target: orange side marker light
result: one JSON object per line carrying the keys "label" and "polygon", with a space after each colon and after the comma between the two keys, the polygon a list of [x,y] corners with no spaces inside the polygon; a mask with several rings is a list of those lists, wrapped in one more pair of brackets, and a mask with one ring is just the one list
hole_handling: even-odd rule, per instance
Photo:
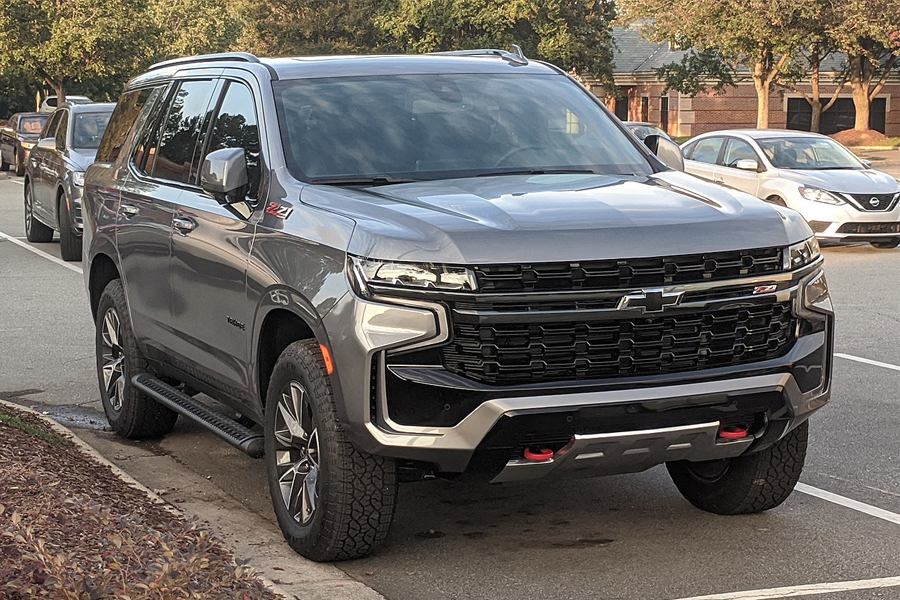
{"label": "orange side marker light", "polygon": [[320,348],[322,353],[324,362],[326,367],[326,371],[329,376],[334,373],[334,367],[333,362],[329,349],[324,345],[320,344]]}

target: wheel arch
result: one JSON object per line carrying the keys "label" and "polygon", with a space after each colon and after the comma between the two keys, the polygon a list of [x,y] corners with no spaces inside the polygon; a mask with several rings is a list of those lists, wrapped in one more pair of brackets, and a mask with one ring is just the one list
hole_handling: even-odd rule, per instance
{"label": "wheel arch", "polygon": [[92,260],[90,266],[90,272],[88,282],[88,288],[91,311],[94,320],[96,320],[98,304],[103,291],[110,282],[121,277],[118,269],[112,258],[108,255],[103,253],[98,253]]}

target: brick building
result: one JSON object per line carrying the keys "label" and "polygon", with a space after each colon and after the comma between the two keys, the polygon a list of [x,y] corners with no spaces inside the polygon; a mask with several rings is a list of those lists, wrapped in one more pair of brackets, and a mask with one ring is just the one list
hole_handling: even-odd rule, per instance
{"label": "brick building", "polygon": [[[607,96],[601,86],[592,88],[622,120],[654,122],[673,136],[692,136],[710,131],[742,127],[755,127],[757,99],[754,87],[749,75],[735,87],[726,88],[721,94],[707,93],[692,98],[673,91],[663,94],[664,85],[656,75],[656,70],[666,64],[680,61],[686,53],[666,43],[661,44],[650,42],[642,38],[638,27],[615,28],[614,35],[618,47],[615,56],[615,82],[619,89],[619,97]],[[776,88],[769,98],[769,124],[771,128],[810,130],[811,107],[800,94]],[[890,136],[900,136],[900,75],[894,74],[875,99],[870,110],[870,127]],[[853,128],[855,111],[848,86],[840,94],[836,104],[822,115],[821,129],[824,134]],[[844,60],[838,55],[825,64],[820,78],[823,84],[834,80],[835,72]],[[821,85],[821,95],[828,100],[837,86]],[[810,94],[810,85],[798,85]]]}

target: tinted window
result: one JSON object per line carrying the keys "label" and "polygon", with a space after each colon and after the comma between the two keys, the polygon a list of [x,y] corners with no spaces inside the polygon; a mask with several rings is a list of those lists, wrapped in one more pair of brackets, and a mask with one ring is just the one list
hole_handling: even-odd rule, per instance
{"label": "tinted window", "polygon": [[414,179],[437,179],[521,171],[573,170],[609,174],[648,174],[653,171],[645,156],[589,95],[559,75],[445,74],[350,77],[279,81],[273,84],[289,169],[299,178],[361,178],[386,176]]}
{"label": "tinted window", "polygon": [[41,138],[54,138],[58,127],[61,116],[61,113],[54,113],[50,118],[44,127],[41,133]]}
{"label": "tinted window", "polygon": [[173,96],[171,106],[166,117],[160,138],[154,167],[152,173],[154,177],[187,184],[190,180],[191,164],[196,144],[204,121],[215,84],[211,81],[187,81],[182,83],[179,89]]}
{"label": "tinted window", "polygon": [[162,88],[145,88],[124,93],[120,98],[113,112],[99,146],[96,158],[96,162],[112,162],[116,161],[127,138],[129,132],[146,104],[151,97],[157,98]]}
{"label": "tinted window", "polygon": [[212,132],[207,152],[225,148],[244,148],[247,163],[249,184],[248,198],[257,199],[260,177],[260,146],[257,116],[252,94],[246,86],[235,82],[229,83],[220,107],[214,120]]}
{"label": "tinted window", "polygon": [[57,106],[57,100],[58,100],[56,96],[52,96],[52,97],[47,98],[46,102],[47,106],[54,108],[58,107]]}
{"label": "tinted window", "polygon": [[99,145],[110,118],[111,113],[107,112],[100,112],[96,113],[80,113],[75,115],[72,138],[73,142],[73,147],[81,149],[96,149]]}
{"label": "tinted window", "polygon": [[724,139],[718,136],[713,138],[706,138],[698,141],[694,147],[691,154],[691,160],[711,164],[715,164],[717,159]]}
{"label": "tinted window", "polygon": [[65,148],[66,144],[69,120],[69,114],[68,110],[61,110],[60,123],[56,132],[56,146],[59,150]]}
{"label": "tinted window", "polygon": [[39,135],[43,127],[49,119],[50,115],[49,114],[44,116],[32,116],[19,118],[18,123],[18,131],[23,134],[28,135]]}
{"label": "tinted window", "polygon": [[168,94],[161,92],[158,98],[151,100],[148,104],[140,126],[141,130],[137,136],[133,158],[133,163],[137,169],[146,174],[152,173],[155,161],[158,141],[162,121],[169,105]]}
{"label": "tinted window", "polygon": [[738,160],[748,159],[758,161],[758,156],[750,145],[745,141],[734,138],[729,138],[723,158],[723,165],[729,167],[734,167]]}

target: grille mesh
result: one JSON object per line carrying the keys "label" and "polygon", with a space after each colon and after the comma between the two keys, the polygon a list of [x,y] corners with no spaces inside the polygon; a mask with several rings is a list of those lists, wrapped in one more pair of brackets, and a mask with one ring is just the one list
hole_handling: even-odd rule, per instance
{"label": "grille mesh", "polygon": [[474,380],[494,385],[507,385],[553,381],[598,379],[683,372],[762,361],[786,354],[793,342],[794,321],[788,303],[770,303],[747,307],[695,313],[605,321],[534,324],[513,322],[482,324],[453,321],[453,341],[442,348],[444,366],[449,370]]}
{"label": "grille mesh", "polygon": [[845,223],[838,229],[838,233],[859,234],[873,234],[896,233],[900,233],[900,222],[893,223],[891,222],[882,222],[880,223]]}
{"label": "grille mesh", "polygon": [[642,286],[660,286],[672,284],[717,281],[741,277],[782,272],[781,248],[764,248],[737,251],[649,258],[557,263],[482,265],[474,267],[480,291],[486,293],[624,289]]}

